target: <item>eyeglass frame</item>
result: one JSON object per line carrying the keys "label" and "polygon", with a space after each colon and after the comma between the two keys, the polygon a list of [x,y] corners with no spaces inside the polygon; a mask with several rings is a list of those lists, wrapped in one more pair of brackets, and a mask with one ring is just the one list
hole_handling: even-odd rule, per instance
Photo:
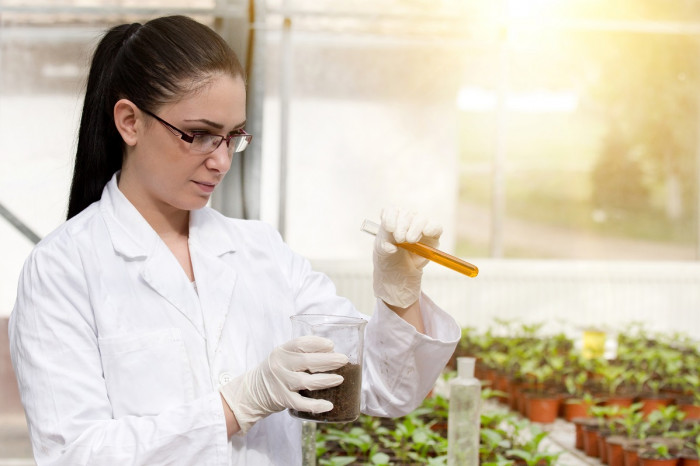
{"label": "eyeglass frame", "polygon": [[[179,132],[180,139],[192,145],[197,135],[198,134],[189,134],[166,121],[148,110],[142,110],[143,112],[156,119],[160,123],[170,130],[171,133],[177,136]],[[250,143],[253,136],[242,129],[237,129],[238,133],[234,133],[226,136],[215,134],[207,134],[210,136],[215,136],[220,138],[219,143],[209,152],[197,152],[204,155],[212,153],[220,147],[221,144],[225,139],[227,148],[229,148],[231,139],[235,137],[246,137],[246,146],[243,150],[232,152],[235,153],[241,153]],[[174,130],[177,133],[173,133]]]}

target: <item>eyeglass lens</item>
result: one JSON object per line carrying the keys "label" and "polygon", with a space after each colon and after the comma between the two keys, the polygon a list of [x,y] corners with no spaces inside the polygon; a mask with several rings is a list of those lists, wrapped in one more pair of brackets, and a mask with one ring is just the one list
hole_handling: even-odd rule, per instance
{"label": "eyeglass lens", "polygon": [[[200,134],[194,136],[191,147],[194,150],[201,153],[210,153],[217,149],[219,145],[226,139],[220,135]],[[231,154],[243,151],[247,146],[251,138],[251,135],[235,135],[228,140],[228,152]]]}

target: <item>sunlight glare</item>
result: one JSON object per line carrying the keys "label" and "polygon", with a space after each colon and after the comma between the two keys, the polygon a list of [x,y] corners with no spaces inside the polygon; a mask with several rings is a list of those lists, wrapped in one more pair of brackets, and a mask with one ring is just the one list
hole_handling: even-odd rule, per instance
{"label": "sunlight glare", "polygon": [[536,17],[544,17],[549,16],[565,3],[567,0],[506,0],[506,13],[510,18],[521,19],[525,18],[532,19]]}
{"label": "sunlight glare", "polygon": [[[534,91],[511,94],[506,97],[506,110],[521,113],[571,113],[577,111],[579,104],[579,97],[574,91],[552,91],[544,89],[534,90]],[[486,112],[495,110],[497,105],[497,93],[479,87],[464,87],[459,91],[457,102],[458,107],[461,111],[478,112]]]}

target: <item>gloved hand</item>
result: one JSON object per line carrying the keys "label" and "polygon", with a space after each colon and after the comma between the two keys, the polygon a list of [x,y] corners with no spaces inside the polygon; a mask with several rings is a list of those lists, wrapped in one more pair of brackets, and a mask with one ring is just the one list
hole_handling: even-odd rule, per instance
{"label": "gloved hand", "polygon": [[420,241],[425,244],[437,248],[439,244],[439,238],[442,233],[442,227],[429,221],[423,216],[392,207],[382,210],[380,229],[375,239],[373,257],[374,268],[373,279],[374,295],[388,304],[402,308],[406,308],[417,301],[420,295],[422,270],[429,260],[396,246],[396,243],[406,242],[413,243]]}
{"label": "gloved hand", "polygon": [[[319,413],[329,411],[333,408],[333,404],[326,400],[306,398],[297,393],[301,389],[316,390],[340,385],[343,380],[342,376],[335,374],[315,374],[319,372],[334,370],[348,363],[347,355],[333,352],[333,343],[328,339],[316,336],[303,336],[290,341],[274,349],[265,361],[254,369],[220,387],[219,391],[233,412],[241,429],[241,433],[245,433],[256,422],[272,413],[290,408],[306,412]],[[303,372],[307,370],[312,373]]]}

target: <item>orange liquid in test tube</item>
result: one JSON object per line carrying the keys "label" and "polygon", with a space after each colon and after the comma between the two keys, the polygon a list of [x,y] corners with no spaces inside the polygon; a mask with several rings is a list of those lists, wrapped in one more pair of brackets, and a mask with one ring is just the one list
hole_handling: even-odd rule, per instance
{"label": "orange liquid in test tube", "polygon": [[[470,277],[477,277],[479,270],[475,265],[425,244],[419,242],[415,243],[405,243],[397,243],[396,246],[407,250],[427,259]],[[369,220],[364,220],[360,229],[375,236],[379,230],[379,225]]]}

